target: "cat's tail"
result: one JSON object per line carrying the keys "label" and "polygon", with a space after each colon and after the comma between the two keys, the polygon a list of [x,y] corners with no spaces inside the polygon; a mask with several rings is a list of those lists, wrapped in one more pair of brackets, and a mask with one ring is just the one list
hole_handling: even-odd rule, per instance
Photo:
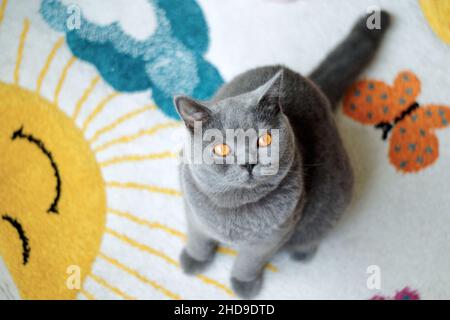
{"label": "cat's tail", "polygon": [[369,16],[362,17],[355,25],[350,33],[344,41],[338,45],[312,73],[309,78],[318,85],[329,99],[334,110],[345,91],[356,79],[361,72],[373,58],[390,23],[390,15],[384,11],[380,11],[379,28],[369,29],[367,23]]}

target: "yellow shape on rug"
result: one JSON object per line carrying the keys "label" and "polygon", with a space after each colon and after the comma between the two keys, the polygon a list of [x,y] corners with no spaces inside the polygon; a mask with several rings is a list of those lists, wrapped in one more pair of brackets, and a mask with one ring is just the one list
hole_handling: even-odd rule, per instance
{"label": "yellow shape on rug", "polygon": [[67,285],[71,275],[67,271],[76,266],[81,272],[80,284],[90,272],[99,249],[104,230],[106,215],[106,205],[105,186],[99,167],[92,152],[81,131],[58,107],[32,92],[13,84],[0,83],[0,171],[0,255],[4,258],[23,299],[74,299],[79,292]]}
{"label": "yellow shape on rug", "polygon": [[450,1],[446,0],[420,0],[420,4],[425,16],[434,32],[444,41],[450,44]]}

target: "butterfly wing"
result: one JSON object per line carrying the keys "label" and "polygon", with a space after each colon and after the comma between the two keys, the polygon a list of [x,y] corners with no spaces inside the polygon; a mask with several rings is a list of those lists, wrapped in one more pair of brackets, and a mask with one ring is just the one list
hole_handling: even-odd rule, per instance
{"label": "butterfly wing", "polygon": [[356,82],[347,92],[344,97],[343,108],[344,113],[355,120],[363,124],[374,125],[385,122],[391,122],[412,104],[414,103],[416,98],[420,91],[420,82],[416,76],[411,71],[404,71],[399,73],[394,82],[394,86],[390,86],[381,81],[373,80],[364,80]]}
{"label": "butterfly wing", "polygon": [[409,71],[401,71],[397,76],[395,80],[393,89],[395,93],[393,104],[397,105],[397,109],[402,111],[405,110],[414,103],[416,102],[416,97],[420,94],[421,86],[420,80],[418,78],[413,72]]}
{"label": "butterfly wing", "polygon": [[393,89],[381,81],[371,80],[364,80],[356,82],[352,87],[351,86],[344,97],[343,104],[343,111],[346,115],[363,124],[370,125],[374,125],[383,122],[391,122],[396,116],[396,110],[392,107],[390,99],[393,93]]}
{"label": "butterfly wing", "polygon": [[429,166],[437,160],[439,155],[439,142],[437,137],[434,132],[435,129],[443,128],[450,125],[450,108],[443,106],[436,106],[430,105],[416,110],[409,116],[397,124],[394,128],[392,132],[390,143],[389,157],[391,162],[398,170],[406,173],[417,172]]}
{"label": "butterfly wing", "polygon": [[[450,107],[446,106],[438,105],[427,105],[415,111],[417,118],[422,118],[423,126],[424,126],[430,129],[439,129],[444,128],[450,125]],[[414,119],[416,118],[411,118]]]}

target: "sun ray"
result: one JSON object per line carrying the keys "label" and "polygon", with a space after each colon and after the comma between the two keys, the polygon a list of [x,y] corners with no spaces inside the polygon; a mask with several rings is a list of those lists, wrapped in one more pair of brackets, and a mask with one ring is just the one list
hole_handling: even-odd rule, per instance
{"label": "sun ray", "polygon": [[68,72],[76,60],[77,60],[73,55],[69,60],[64,67],[60,77],[57,84],[54,95],[54,103],[55,105],[59,105],[59,95],[64,83],[67,76]]}
{"label": "sun ray", "polygon": [[18,49],[16,63],[14,73],[14,84],[18,84],[20,80],[20,68],[22,61],[25,42],[29,30],[30,24],[29,19],[25,19],[23,23],[23,29],[20,38],[19,48]]}
{"label": "sun ray", "polygon": [[109,208],[108,211],[110,213],[129,220],[135,223],[140,225],[145,226],[151,229],[159,229],[171,235],[179,238],[185,241],[187,236],[183,233],[179,231],[157,222],[152,222],[141,219],[129,213]]}
{"label": "sun ray", "polygon": [[104,168],[113,165],[122,163],[137,162],[151,160],[170,159],[168,158],[176,159],[177,157],[177,153],[172,152],[168,151],[167,151],[160,153],[156,153],[144,155],[132,155],[116,157],[99,163],[100,167]]}
{"label": "sun ray", "polygon": [[[178,262],[172,258],[161,252],[155,249],[131,239],[126,236],[119,233],[111,229],[106,228],[105,232],[113,236],[127,244],[149,254],[154,255],[164,260],[171,265],[176,266],[174,267],[181,268]],[[218,282],[203,275],[196,275],[196,277],[206,284],[215,286],[217,288],[225,292],[231,296],[234,296],[234,293],[229,288],[222,284]]]}
{"label": "sun ray", "polygon": [[[110,208],[108,208],[108,212],[112,214],[128,220],[140,225],[152,229],[159,229],[165,232],[182,240],[183,241],[187,241],[187,236],[186,234],[171,227],[165,225],[158,222],[153,222],[138,218],[137,216],[130,213]],[[237,252],[233,249],[220,246],[217,248],[217,252],[221,254],[232,256],[236,256]],[[278,272],[278,268],[272,264],[268,263],[266,267],[269,271]]]}
{"label": "sun ray", "polygon": [[6,8],[8,0],[2,0],[2,2],[0,8],[0,25],[1,25],[3,21],[4,15]]}
{"label": "sun ray", "polygon": [[179,191],[174,189],[161,187],[150,185],[140,184],[131,182],[125,183],[112,181],[110,182],[106,182],[105,185],[110,188],[117,188],[130,189],[146,191],[153,193],[160,193],[173,196],[179,197],[183,194]]}
{"label": "sun ray", "polygon": [[103,111],[107,104],[119,95],[117,92],[114,92],[109,95],[100,102],[91,114],[87,117],[82,126],[82,132],[86,132],[89,125],[98,115],[100,113]]}
{"label": "sun ray", "polygon": [[62,46],[64,43],[65,39],[64,37],[60,37],[56,42],[48,56],[45,64],[39,75],[37,83],[36,91],[39,95],[42,85],[43,81],[55,56],[57,52]]}
{"label": "sun ray", "polygon": [[171,299],[176,300],[181,300],[181,297],[177,294],[176,294],[165,288],[161,285],[152,280],[150,280],[143,276],[141,274],[134,270],[119,262],[119,261],[108,256],[103,253],[99,253],[99,257],[120,269],[133,276],[143,283],[150,286],[154,289],[163,293],[163,294]]}
{"label": "sun ray", "polygon": [[173,121],[165,123],[156,125],[148,129],[144,129],[135,134],[123,136],[115,139],[111,141],[105,143],[95,148],[94,151],[96,153],[103,151],[114,145],[123,144],[128,143],[142,137],[154,135],[156,133],[161,130],[169,128],[176,128],[180,126],[180,123]]}
{"label": "sun ray", "polygon": [[105,232],[132,246],[142,251],[146,252],[150,254],[158,257],[164,260],[171,265],[176,266],[178,266],[178,262],[170,257],[161,252],[146,245],[141,244],[111,229],[107,228],[106,227]]}
{"label": "sun ray", "polygon": [[88,141],[91,144],[98,140],[99,137],[104,134],[114,129],[121,124],[134,118],[143,113],[147,111],[156,110],[156,106],[154,105],[148,105],[133,111],[131,111],[110,124],[96,131],[94,134]]}
{"label": "sun ray", "polygon": [[115,287],[109,283],[104,279],[99,276],[92,274],[90,274],[89,277],[102,286],[108,289],[116,294],[125,300],[136,300],[136,298],[130,296],[125,293],[119,289]]}
{"label": "sun ray", "polygon": [[85,296],[88,300],[96,300],[96,297],[95,299],[94,295],[87,291],[83,289],[80,289],[79,292],[80,293]]}
{"label": "sun ray", "polygon": [[223,291],[232,297],[235,297],[235,295],[233,291],[225,285],[204,275],[200,274],[197,274],[196,277],[206,284],[211,285]]}
{"label": "sun ray", "polygon": [[95,76],[92,80],[89,85],[84,92],[82,96],[78,101],[75,107],[74,112],[72,116],[72,118],[75,122],[79,115],[84,104],[87,100],[95,88],[97,84],[100,80],[100,76]]}

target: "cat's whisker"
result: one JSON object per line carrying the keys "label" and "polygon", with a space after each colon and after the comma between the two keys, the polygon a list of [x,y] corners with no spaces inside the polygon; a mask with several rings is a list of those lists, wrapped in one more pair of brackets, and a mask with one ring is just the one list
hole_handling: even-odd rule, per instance
{"label": "cat's whisker", "polygon": [[313,164],[304,164],[301,166],[306,167],[317,167],[322,166],[325,164],[323,163],[317,163]]}

